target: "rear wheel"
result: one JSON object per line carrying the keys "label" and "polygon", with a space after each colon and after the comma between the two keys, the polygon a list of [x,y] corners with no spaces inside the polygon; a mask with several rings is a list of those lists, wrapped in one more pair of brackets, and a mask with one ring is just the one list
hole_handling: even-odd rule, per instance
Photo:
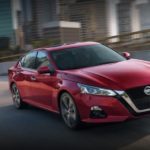
{"label": "rear wheel", "polygon": [[22,100],[18,89],[16,85],[17,84],[13,84],[11,89],[12,91],[12,96],[15,107],[18,109],[24,108],[26,105]]}
{"label": "rear wheel", "polygon": [[66,93],[63,93],[60,98],[60,110],[62,118],[67,126],[70,128],[75,129],[79,127],[80,127],[80,119],[78,111],[73,99],[70,94]]}

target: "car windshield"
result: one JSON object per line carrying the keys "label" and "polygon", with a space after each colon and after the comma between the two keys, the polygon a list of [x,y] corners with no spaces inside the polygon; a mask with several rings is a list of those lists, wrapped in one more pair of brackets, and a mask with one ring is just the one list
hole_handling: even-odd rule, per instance
{"label": "car windshield", "polygon": [[96,66],[104,64],[113,63],[123,61],[126,59],[120,55],[116,52],[105,46],[101,44],[94,44],[96,45],[84,46],[73,48],[69,48],[62,50],[55,51],[51,51],[50,54],[52,57],[57,67],[61,70],[65,70],[78,69],[87,67]]}

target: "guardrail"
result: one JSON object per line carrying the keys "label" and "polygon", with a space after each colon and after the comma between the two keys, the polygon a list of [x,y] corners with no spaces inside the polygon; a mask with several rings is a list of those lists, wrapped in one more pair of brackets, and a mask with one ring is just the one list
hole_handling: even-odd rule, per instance
{"label": "guardrail", "polygon": [[149,45],[150,47],[150,29],[146,29],[148,30],[144,30],[130,33],[121,34],[116,36],[114,36],[103,38],[97,41],[99,42],[109,46],[113,48],[127,47],[132,48],[136,48],[140,46],[144,46]]}
{"label": "guardrail", "polygon": [[[130,33],[120,34],[121,35],[114,36],[103,38],[99,40],[96,40],[99,42],[104,44],[108,46],[116,49],[117,51],[117,49],[121,51],[122,49],[124,52],[124,49],[131,50],[136,50],[141,49],[141,47],[149,46],[148,47],[149,50],[150,48],[150,29],[146,29],[148,30],[144,30]],[[0,62],[15,60],[17,59],[25,53],[20,53],[18,54],[7,56],[0,57]]]}
{"label": "guardrail", "polygon": [[8,56],[0,57],[0,62],[11,61],[16,60],[24,54],[22,52],[21,54],[17,54]]}

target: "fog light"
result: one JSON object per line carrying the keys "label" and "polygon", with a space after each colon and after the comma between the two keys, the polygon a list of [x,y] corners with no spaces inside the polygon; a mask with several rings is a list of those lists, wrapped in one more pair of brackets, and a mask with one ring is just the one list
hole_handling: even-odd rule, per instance
{"label": "fog light", "polygon": [[91,106],[91,110],[90,117],[92,118],[96,118],[94,119],[99,118],[106,118],[107,116],[107,115],[104,111],[103,109],[98,106],[93,106],[92,108]]}
{"label": "fog light", "polygon": [[97,110],[102,111],[102,109],[98,106],[95,106],[91,107],[92,112],[93,110]]}

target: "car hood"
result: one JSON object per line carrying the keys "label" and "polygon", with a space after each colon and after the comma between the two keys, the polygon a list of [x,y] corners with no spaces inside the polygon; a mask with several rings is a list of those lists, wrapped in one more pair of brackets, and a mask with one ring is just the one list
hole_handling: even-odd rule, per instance
{"label": "car hood", "polygon": [[150,85],[150,62],[143,61],[141,60],[131,59],[125,61],[97,66],[80,69],[65,71],[63,75],[64,78],[70,80],[81,83],[88,84],[96,86],[101,86],[107,88],[119,90],[124,90],[132,88],[141,86]]}

